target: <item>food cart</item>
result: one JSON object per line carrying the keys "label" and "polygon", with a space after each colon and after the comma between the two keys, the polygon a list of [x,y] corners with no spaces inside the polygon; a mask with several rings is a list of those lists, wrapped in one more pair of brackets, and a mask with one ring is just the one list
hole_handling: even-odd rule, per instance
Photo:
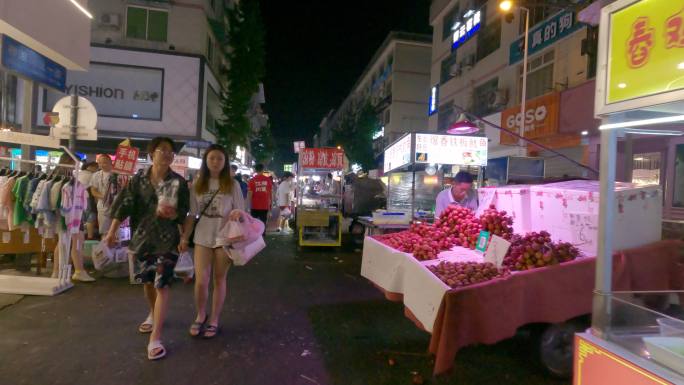
{"label": "food cart", "polygon": [[342,196],[340,184],[333,179],[328,178],[329,174],[339,177],[345,168],[344,151],[336,148],[307,148],[300,150],[298,166],[296,224],[299,237],[299,246],[313,246],[336,247],[341,246],[342,223],[342,215],[341,210]]}
{"label": "food cart", "polygon": [[[682,135],[684,119],[681,108],[684,101],[684,82],[681,74],[684,67],[683,37],[684,1],[619,0],[601,9],[595,115],[602,119],[600,151],[600,203],[599,238],[591,330],[575,336],[574,385],[613,384],[684,384],[684,315],[682,311],[684,282],[680,253],[683,246],[677,241],[673,254],[659,250],[649,250],[647,259],[628,264],[620,253],[614,254],[615,244],[620,235],[616,229],[621,203],[614,191],[616,175],[618,139],[625,136],[660,135],[661,140]],[[657,271],[657,278],[624,288],[620,283],[619,270]],[[678,160],[670,159],[677,175],[682,175]],[[671,146],[680,146],[681,139],[672,139]]]}
{"label": "food cart", "polygon": [[450,183],[450,178],[462,169],[482,177],[481,168],[487,165],[487,138],[480,136],[469,136],[447,135],[428,133],[408,133],[386,148],[384,155],[384,171],[387,176],[388,184],[388,197],[387,206],[388,210],[408,213],[411,219],[420,219],[431,220],[433,216],[436,196]]}

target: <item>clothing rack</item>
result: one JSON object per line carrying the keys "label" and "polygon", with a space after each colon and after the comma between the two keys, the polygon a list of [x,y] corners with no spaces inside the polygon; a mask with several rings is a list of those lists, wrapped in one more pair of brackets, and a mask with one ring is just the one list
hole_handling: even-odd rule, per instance
{"label": "clothing rack", "polygon": [[[71,280],[71,267],[68,262],[71,255],[71,246],[72,234],[67,232],[63,236],[59,236],[59,261],[54,263],[60,263],[59,274],[57,278],[52,278],[8,275],[4,274],[0,274],[0,293],[32,295],[46,295],[50,296],[58,294],[67,290],[74,286]],[[59,145],[55,146],[49,145],[48,141],[42,141],[39,145],[32,139],[43,137],[42,135],[35,135],[25,134],[17,139],[0,136],[0,142],[4,142],[37,146],[37,147],[59,149],[65,153],[74,161],[74,165],[66,164],[54,164],[57,166],[74,169],[74,178],[78,181],[78,175],[80,159],[76,156],[66,147]],[[0,160],[7,160],[21,163],[30,164],[43,163],[38,161],[0,157]],[[70,224],[74,219],[74,209],[73,204],[67,218]],[[76,182],[72,187],[72,194],[75,194]]]}

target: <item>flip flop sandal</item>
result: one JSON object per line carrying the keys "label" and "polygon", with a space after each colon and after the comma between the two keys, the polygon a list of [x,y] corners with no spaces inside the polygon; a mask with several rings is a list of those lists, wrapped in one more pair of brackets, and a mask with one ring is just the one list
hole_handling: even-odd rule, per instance
{"label": "flip flop sandal", "polygon": [[219,329],[217,325],[209,325],[204,328],[203,338],[204,338],[208,339],[213,338],[218,334]]}
{"label": "flip flop sandal", "polygon": [[[166,351],[164,347],[159,340],[155,340],[157,341],[152,341],[148,344],[147,349],[147,353],[149,361],[150,360],[157,360],[162,358],[166,356]],[[153,350],[158,349],[157,353],[153,355]]]}
{"label": "flip flop sandal", "polygon": [[200,335],[202,333],[204,326],[206,323],[208,319],[208,315],[206,315],[204,321],[200,323],[201,322],[194,322],[192,323],[190,328],[189,329],[189,333],[192,337],[196,337]]}
{"label": "flip flop sandal", "polygon": [[151,315],[148,315],[144,322],[140,324],[138,330],[139,332],[144,334],[151,333],[153,329],[153,319]]}

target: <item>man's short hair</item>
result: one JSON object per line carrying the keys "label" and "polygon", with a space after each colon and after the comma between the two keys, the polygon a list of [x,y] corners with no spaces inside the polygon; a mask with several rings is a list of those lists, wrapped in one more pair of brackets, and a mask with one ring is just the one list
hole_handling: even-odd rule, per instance
{"label": "man's short hair", "polygon": [[237,171],[238,170],[238,166],[234,164],[231,164],[231,168],[233,171]]}
{"label": "man's short hair", "polygon": [[473,178],[471,174],[465,171],[460,171],[456,174],[454,179],[456,183],[468,183],[472,184],[473,182]]}
{"label": "man's short hair", "polygon": [[264,165],[262,164],[257,164],[255,167],[255,171],[258,173],[260,173],[264,171]]}

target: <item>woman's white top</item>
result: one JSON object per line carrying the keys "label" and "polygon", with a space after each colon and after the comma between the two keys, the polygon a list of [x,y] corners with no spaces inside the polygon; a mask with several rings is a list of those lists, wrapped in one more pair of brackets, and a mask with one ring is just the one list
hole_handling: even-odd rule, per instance
{"label": "woman's white top", "polygon": [[[212,248],[221,247],[215,243],[218,234],[230,213],[235,209],[245,210],[245,206],[244,199],[239,184],[233,181],[232,192],[228,193],[218,192],[196,225],[194,236],[194,241],[196,245]],[[218,179],[210,179],[208,191],[201,195],[197,195],[194,188],[191,188],[190,205],[190,211],[189,215],[196,218],[210,201],[212,196],[219,188],[219,183]]]}

